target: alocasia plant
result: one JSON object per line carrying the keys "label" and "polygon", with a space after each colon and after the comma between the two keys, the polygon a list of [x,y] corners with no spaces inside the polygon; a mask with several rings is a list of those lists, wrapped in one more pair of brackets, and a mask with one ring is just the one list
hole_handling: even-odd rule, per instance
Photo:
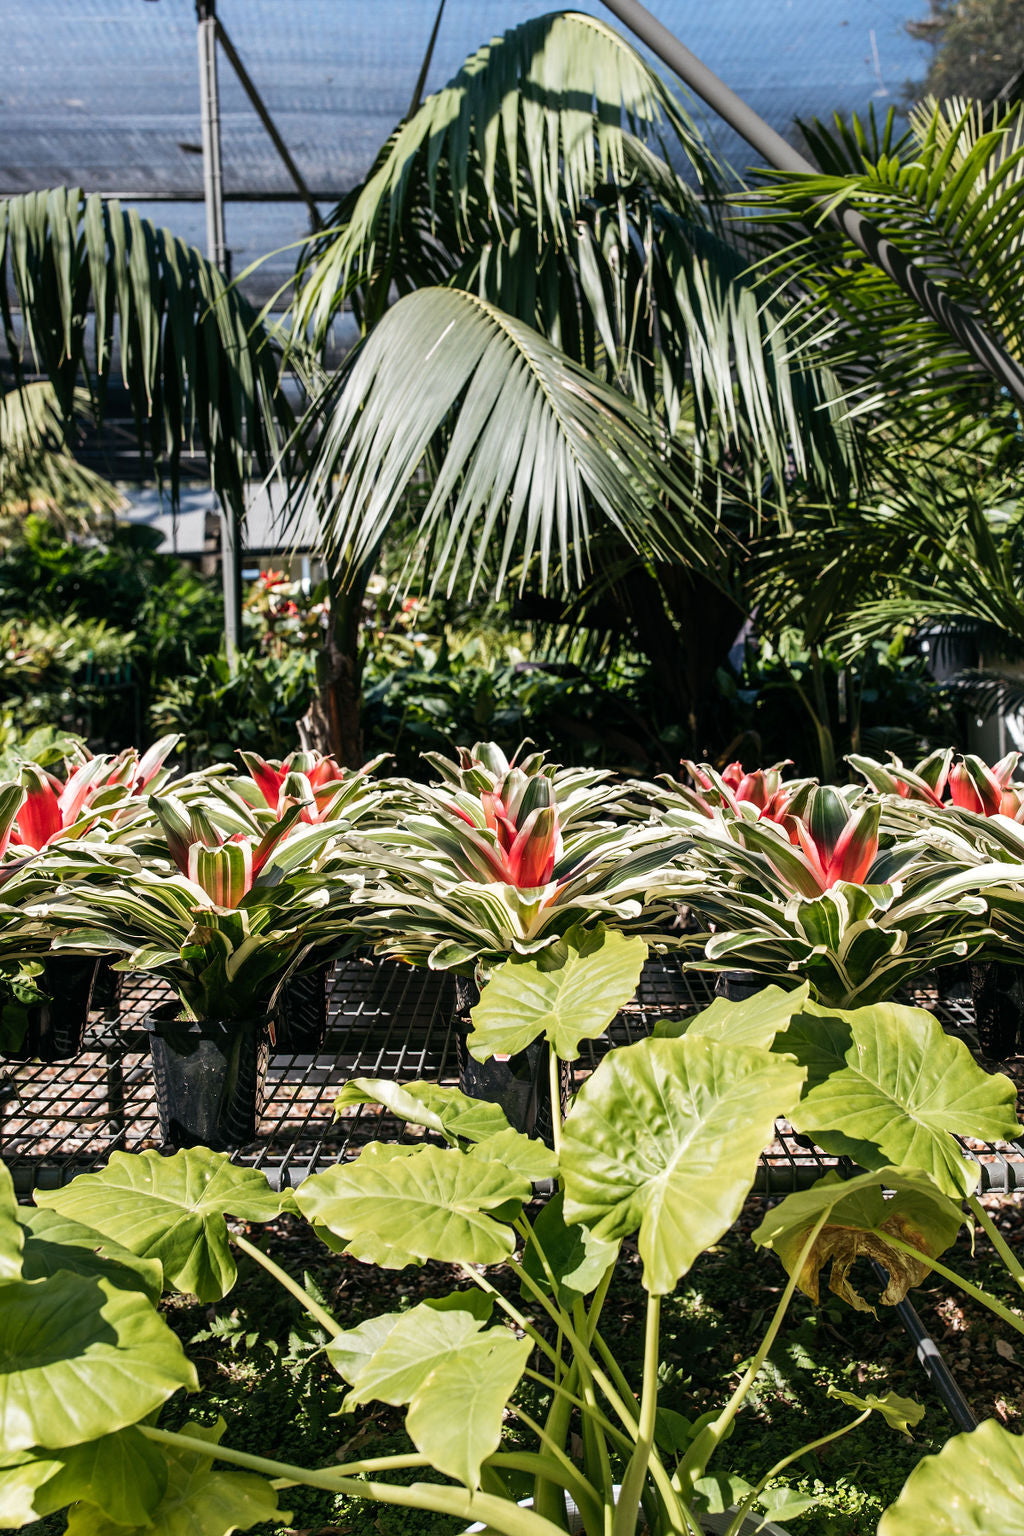
{"label": "alocasia plant", "polygon": [[[728,1474],[727,1436],[783,1327],[796,1288],[815,1296],[826,1264],[835,1293],[860,1306],[850,1267],[860,1253],[878,1257],[890,1275],[879,1301],[889,1305],[934,1269],[956,1280],[941,1258],[965,1221],[977,1221],[1022,1287],[1024,1270],[940,1144],[952,1133],[1014,1134],[1013,1086],[974,1067],[955,1041],[941,1062],[928,1026],[878,1008],[808,1016],[806,990],[786,996],[771,990],[738,1006],[724,1002],[608,1056],[578,1094],[550,1150],[511,1131],[498,1110],[431,1083],[353,1082],[338,1107],[375,1098],[432,1133],[433,1141],[370,1147],[279,1195],[261,1174],[201,1148],[170,1156],[113,1154],[108,1168],[37,1196],[37,1210],[18,1211],[0,1171],[0,1398],[9,1432],[0,1466],[0,1515],[13,1528],[74,1504],[74,1531],[166,1531],[173,1520],[204,1536],[277,1518],[278,1490],[301,1485],[479,1522],[500,1536],[565,1536],[567,1494],[576,1502],[585,1536],[634,1536],[643,1523],[666,1536],[704,1536],[709,1494],[726,1484],[736,1501],[727,1536],[739,1536],[747,1515],[798,1513],[808,1505],[777,1486],[780,1464],[751,1482]],[[345,1409],[378,1400],[404,1409],[412,1453],[309,1467],[278,1461],[261,1445],[235,1445],[231,1427],[164,1429],[159,1409],[177,1387],[196,1390],[195,1373],[152,1305],[160,1285],[216,1302],[236,1283],[235,1250],[268,1270],[321,1331],[325,1358],[349,1387]],[[659,1417],[662,1300],[740,1212],[777,1113],[808,1119],[844,1049],[845,1070],[898,1085],[890,1113],[838,1084],[866,1172],[844,1184],[831,1176],[769,1211],[754,1240],[779,1256],[789,1275],[764,1336],[722,1401],[692,1421],[675,1414],[670,1435]],[[476,1050],[496,1049],[513,1027],[544,1036],[557,1054],[602,1031],[635,974],[637,941],[609,935],[604,945],[507,964],[474,1012]],[[390,1268],[437,1260],[457,1266],[461,1289],[348,1327],[227,1218],[265,1223],[284,1210],[301,1213],[334,1250]],[[1013,1532],[1024,1468],[1012,1436],[994,1424],[976,1432],[1003,1481],[995,1488],[970,1483],[972,1445],[959,1438],[917,1469],[880,1528],[886,1536],[961,1536],[984,1529],[990,1499]],[[647,1296],[642,1370],[630,1381],[601,1333],[601,1317],[624,1239],[636,1238]],[[814,1448],[853,1432],[874,1412],[905,1435],[924,1412],[912,1399],[839,1391],[852,1417]],[[966,1293],[1020,1334],[1024,1319],[976,1285]],[[429,1465],[442,1480],[405,1485],[387,1472]],[[503,1264],[519,1283],[521,1298],[492,1283],[485,1270]],[[534,1180],[554,1179],[557,1191],[537,1214],[530,1191]],[[912,1049],[921,1054],[893,1076],[884,1054]],[[524,1473],[534,1486],[531,1508],[518,1503]],[[518,1420],[515,1445],[503,1445],[504,1421]],[[515,1020],[515,992],[537,1003]],[[922,1063],[932,1080],[914,1084]]]}

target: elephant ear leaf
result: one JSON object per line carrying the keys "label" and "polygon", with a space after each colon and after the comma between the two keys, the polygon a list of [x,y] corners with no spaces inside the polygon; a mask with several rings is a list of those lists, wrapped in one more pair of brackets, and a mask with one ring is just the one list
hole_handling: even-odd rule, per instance
{"label": "elephant ear leaf", "polygon": [[990,1418],[972,1432],[951,1437],[937,1455],[924,1457],[914,1468],[896,1502],[885,1511],[878,1526],[878,1536],[984,1536],[990,1532],[1005,1536],[1024,1536],[1024,1439]]}
{"label": "elephant ear leaf", "polygon": [[705,1248],[718,1240],[734,1221],[753,1183],[760,1153],[772,1136],[776,1116],[789,1113],[800,1094],[805,1072],[791,1061],[759,1049],[726,1045],[708,1038],[647,1040],[609,1053],[582,1087],[563,1126],[561,1160],[565,1192],[565,1221],[586,1223],[597,1238],[611,1242],[638,1231],[645,1286],[654,1294],[668,1294]]}
{"label": "elephant ear leaf", "polygon": [[346,1253],[391,1269],[432,1259],[447,1263],[501,1264],[515,1251],[515,1232],[501,1220],[508,1207],[519,1206],[531,1193],[530,1181],[497,1162],[430,1145],[400,1150],[403,1155],[390,1155],[371,1144],[359,1157],[307,1178],[294,1194],[301,1213],[317,1227],[346,1242]]}
{"label": "elephant ear leaf", "polygon": [[924,1406],[916,1401],[891,1392],[886,1393],[884,1398],[870,1392],[862,1397],[829,1385],[827,1395],[849,1406],[878,1412],[890,1426],[909,1436],[911,1428],[920,1422],[925,1412]]}
{"label": "elephant ear leaf", "polygon": [[807,1090],[792,1117],[797,1129],[812,1135],[826,1152],[848,1156],[862,1167],[877,1168],[887,1165],[921,1169],[952,1197],[969,1193],[977,1178],[977,1166],[966,1161],[954,1137],[958,1135],[988,1140],[1008,1139],[1020,1134],[1014,1085],[1003,1074],[988,1074],[974,1062],[964,1043],[946,1034],[938,1020],[923,1010],[884,1003],[846,1012],[816,1008],[796,1018],[775,1046],[790,1053],[808,1070]]}
{"label": "elephant ear leaf", "polygon": [[5,1164],[0,1161],[0,1283],[6,1279],[19,1279],[22,1273],[22,1252],[24,1241],[24,1231],[18,1220],[18,1209],[12,1177]]}
{"label": "elephant ear leaf", "polygon": [[81,1176],[64,1188],[37,1192],[37,1203],[87,1225],[140,1257],[159,1260],[167,1284],[202,1301],[218,1301],[231,1289],[238,1273],[229,1247],[226,1215],[262,1223],[274,1219],[291,1198],[273,1191],[263,1173],[233,1165],[227,1155],[196,1147],[165,1157],[152,1150],[138,1154],[114,1153],[105,1170]]}
{"label": "elephant ear leaf", "polygon": [[13,1452],[34,1448],[64,1449],[137,1423],[179,1389],[198,1390],[197,1374],[177,1338],[151,1303],[140,1291],[119,1289],[108,1279],[60,1271],[45,1282],[8,1281],[2,1286],[0,1312],[0,1421],[4,1426],[4,1449]]}
{"label": "elephant ear leaf", "polygon": [[601,1035],[635,994],[648,948],[642,940],[601,927],[589,932],[575,926],[540,960],[514,958],[498,968],[485,988],[480,1001],[472,1010],[473,1027],[467,1043],[472,1056],[484,1062],[496,1053],[514,1054],[527,1048],[536,1038],[543,1038],[563,1061],[578,1058],[581,1040]]}
{"label": "elephant ear leaf", "polygon": [[133,1426],[90,1442],[49,1453],[29,1451],[4,1459],[10,1464],[0,1469],[0,1520],[7,1526],[17,1511],[23,1514],[22,1523],[46,1517],[83,1500],[95,1505],[102,1515],[119,1526],[146,1526],[165,1493],[168,1481],[166,1461],[161,1449],[151,1443]]}
{"label": "elephant ear leaf", "polygon": [[188,1423],[180,1433],[197,1439],[196,1452],[168,1446],[161,1447],[166,1463],[166,1492],[146,1523],[128,1529],[109,1520],[100,1509],[88,1503],[78,1503],[68,1514],[67,1536],[157,1536],[225,1536],[263,1522],[286,1523],[291,1515],[278,1509],[278,1494],[269,1481],[251,1473],[213,1470],[214,1456],[205,1452],[204,1444],[217,1444],[225,1430],[224,1420],[220,1418],[214,1427]]}
{"label": "elephant ear leaf", "polygon": [[[831,1263],[830,1289],[859,1311],[874,1311],[849,1282],[849,1272],[860,1257],[874,1259],[886,1269],[889,1278],[880,1298],[883,1305],[896,1305],[931,1272],[927,1259],[936,1257],[952,1244],[964,1219],[961,1207],[918,1171],[889,1168],[842,1181],[832,1172],[809,1189],[791,1195],[769,1213],[753,1235],[755,1243],[774,1249],[790,1276],[796,1275],[799,1288],[817,1304],[821,1272]],[[919,1252],[920,1259],[893,1244],[893,1238]],[[817,1228],[811,1248],[803,1251]]]}

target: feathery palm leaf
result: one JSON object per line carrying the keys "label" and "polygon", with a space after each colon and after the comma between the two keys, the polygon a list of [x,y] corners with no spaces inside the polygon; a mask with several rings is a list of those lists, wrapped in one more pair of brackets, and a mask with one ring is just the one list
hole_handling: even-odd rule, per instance
{"label": "feathery palm leaf", "polygon": [[424,289],[403,298],[374,329],[314,411],[323,418],[316,461],[302,490],[318,509],[321,526],[333,557],[355,569],[372,558],[439,433],[447,429],[436,463],[436,478],[418,524],[422,540],[432,540],[432,581],[467,560],[477,579],[491,550],[501,549],[496,581],[499,588],[515,555],[527,560],[539,551],[542,587],[554,562],[567,584],[571,567],[581,575],[595,509],[636,547],[698,562],[710,544],[709,532],[691,512],[680,515],[691,491],[650,421],[623,396],[565,357],[540,335],[477,297],[457,290]]}
{"label": "feathery palm leaf", "polygon": [[[292,425],[287,405],[278,387],[278,357],[249,305],[201,253],[131,211],[75,189],[60,188],[0,200],[0,313],[9,350],[20,372],[30,357],[51,382],[63,417],[72,416],[76,389],[84,378],[100,411],[113,366],[116,345],[142,452],[148,451],[176,496],[182,452],[196,439],[206,455],[218,490],[239,514],[243,508],[243,484],[251,466],[265,475],[274,464],[280,430]],[[12,292],[21,313],[17,324]]]}
{"label": "feathery palm leaf", "polygon": [[[298,328],[322,344],[332,317],[353,287],[362,288],[361,302],[376,319],[386,303],[391,280],[402,290],[441,281],[443,272],[480,244],[481,227],[507,242],[518,226],[530,224],[557,243],[582,207],[605,183],[624,184],[636,178],[645,153],[643,139],[665,127],[707,185],[717,176],[709,155],[671,94],[634,48],[602,20],[577,13],[556,13],[529,20],[478,49],[442,90],[431,95],[385,144],[366,181],[339,206],[328,230],[311,245],[312,258],[295,311]],[[652,155],[644,174],[677,181],[671,169]]]}
{"label": "feathery palm leaf", "polygon": [[825,170],[822,174],[769,173],[771,186],[760,194],[784,221],[798,217],[815,222],[814,232],[788,251],[783,270],[806,286],[810,307],[828,306],[842,321],[829,349],[833,362],[863,384],[862,404],[885,396],[898,402],[904,415],[914,406],[953,412],[965,406],[983,409],[997,397],[995,383],[947,332],[923,314],[915,302],[824,221],[825,211],[843,202],[866,214],[945,294],[975,317],[1015,359],[1024,359],[1024,115],[1017,107],[991,125],[979,103],[929,102],[912,111],[909,133],[901,138],[856,124],[851,131],[831,131],[818,122],[806,133]]}

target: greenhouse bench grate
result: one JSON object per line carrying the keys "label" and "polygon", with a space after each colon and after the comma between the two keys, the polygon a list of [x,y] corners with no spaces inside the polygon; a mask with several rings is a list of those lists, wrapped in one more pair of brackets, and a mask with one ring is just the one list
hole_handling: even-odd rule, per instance
{"label": "greenhouse bench grate", "polygon": [[[272,1055],[258,1142],[233,1155],[237,1163],[262,1170],[276,1188],[294,1185],[374,1140],[409,1141],[423,1135],[377,1105],[358,1105],[335,1121],[332,1102],[344,1081],[357,1076],[406,1081],[421,1078],[453,1084],[457,1081],[455,1041],[451,1023],[455,987],[449,977],[390,962],[350,960],[335,967],[325,1048],[316,1055]],[[36,1187],[56,1187],[80,1173],[102,1167],[112,1151],[159,1148],[160,1142],[143,1017],[171,994],[159,982],[134,980],[124,991],[119,1018],[93,1016],[81,1056],[61,1064],[9,1063],[10,1087],[0,1095],[0,1149],[23,1199]],[[653,958],[645,966],[636,1000],[618,1015],[604,1036],[585,1044],[576,1072],[577,1087],[608,1050],[645,1037],[660,1017],[681,1017],[707,1005],[711,995],[706,975],[685,970],[672,958]],[[790,1127],[780,1122],[772,1145],[763,1153],[754,1192],[767,1195],[805,1188],[832,1167],[847,1173],[852,1166],[798,1140]],[[961,1142],[965,1155],[980,1164],[980,1191],[1007,1192],[1024,1188],[1024,1147]],[[933,1008],[950,1031],[971,1038],[970,1004],[921,992],[913,999]]]}

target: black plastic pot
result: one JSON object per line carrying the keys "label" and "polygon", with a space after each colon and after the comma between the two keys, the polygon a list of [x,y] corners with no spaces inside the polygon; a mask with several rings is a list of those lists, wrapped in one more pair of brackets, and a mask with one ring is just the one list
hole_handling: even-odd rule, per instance
{"label": "black plastic pot", "polygon": [[978,1040],[983,1052],[994,1061],[1002,1061],[1018,1052],[1021,1045],[1021,1028],[1024,1011],[1024,967],[996,962],[970,962],[971,992],[974,1008]]}
{"label": "black plastic pot", "polygon": [[189,1023],[177,1020],[178,1002],[164,1004],[146,1018],[162,1139],[171,1148],[205,1146],[215,1150],[232,1150],[254,1141],[264,1098],[272,1014],[241,1020],[207,1020]]}
{"label": "black plastic pot", "polygon": [[[456,999],[454,1017],[460,1090],[469,1096],[499,1105],[514,1129],[552,1144],[553,1139],[549,1079],[549,1047],[543,1039],[536,1040],[523,1051],[509,1056],[494,1056],[484,1062],[477,1061],[468,1050],[468,1036],[472,1026],[470,1010],[480,999],[479,987],[471,979],[455,977]],[[559,1087],[561,1110],[565,1112],[572,1087],[571,1066],[566,1062],[559,1062]]]}
{"label": "black plastic pot", "polygon": [[91,1007],[95,1010],[116,1016],[119,1012],[121,993],[125,973],[113,969],[114,962],[122,957],[118,955],[104,955],[99,958],[94,982]]}
{"label": "black plastic pot", "polygon": [[328,1022],[328,1007],[334,966],[332,962],[315,970],[290,977],[280,990],[273,1032],[274,1050],[282,1054],[316,1054],[323,1048]]}
{"label": "black plastic pot", "polygon": [[742,1001],[758,993],[771,983],[769,979],[763,977],[753,971],[720,971],[715,975],[714,992],[717,997],[722,997],[730,1001]]}
{"label": "black plastic pot", "polygon": [[34,1060],[49,1063],[72,1059],[82,1051],[98,961],[93,956],[52,955],[45,956],[43,973],[38,979],[39,989],[48,993],[52,1000],[48,1003],[28,1007],[26,1032],[20,1048],[8,1050],[6,1054],[13,1060]]}

